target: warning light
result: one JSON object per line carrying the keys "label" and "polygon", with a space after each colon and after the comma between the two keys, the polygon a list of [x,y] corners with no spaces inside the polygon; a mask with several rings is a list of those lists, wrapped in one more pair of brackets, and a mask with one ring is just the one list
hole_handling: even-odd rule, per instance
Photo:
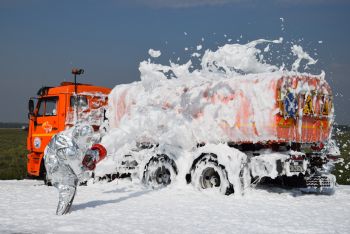
{"label": "warning light", "polygon": [[75,75],[79,75],[84,74],[84,69],[73,68],[72,70],[72,74]]}

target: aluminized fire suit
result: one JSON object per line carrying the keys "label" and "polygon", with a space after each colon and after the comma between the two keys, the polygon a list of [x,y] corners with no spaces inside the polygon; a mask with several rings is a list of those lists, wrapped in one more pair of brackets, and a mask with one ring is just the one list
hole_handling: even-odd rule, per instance
{"label": "aluminized fire suit", "polygon": [[48,179],[51,180],[52,185],[58,189],[59,193],[59,200],[56,213],[58,215],[66,214],[68,212],[73,201],[78,183],[87,179],[89,175],[88,170],[92,169],[83,166],[82,162],[86,153],[94,143],[98,140],[96,136],[94,138],[94,129],[89,125],[85,125],[79,124],[69,129],[56,134],[51,140],[47,146],[44,153],[44,158]]}

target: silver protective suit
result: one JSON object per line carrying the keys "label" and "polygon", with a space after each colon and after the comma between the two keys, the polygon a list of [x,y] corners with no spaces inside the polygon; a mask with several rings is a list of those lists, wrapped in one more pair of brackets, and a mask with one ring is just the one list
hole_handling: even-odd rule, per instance
{"label": "silver protective suit", "polygon": [[94,136],[93,128],[89,125],[76,125],[76,126],[56,134],[51,140],[47,146],[44,153],[44,160],[47,173],[47,179],[51,181],[52,185],[58,189],[59,193],[59,200],[56,213],[58,216],[68,212],[73,201],[78,183],[85,180],[89,177],[89,173],[82,165],[82,160],[86,152],[96,140],[96,135]]}

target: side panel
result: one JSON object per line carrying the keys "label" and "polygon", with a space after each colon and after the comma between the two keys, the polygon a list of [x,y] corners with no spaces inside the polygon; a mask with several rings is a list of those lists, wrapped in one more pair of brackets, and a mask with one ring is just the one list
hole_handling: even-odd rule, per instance
{"label": "side panel", "polygon": [[316,119],[312,117],[305,116],[300,121],[296,119],[290,118],[285,118],[282,116],[278,115],[276,116],[277,130],[278,138],[281,140],[286,141],[310,143],[321,142],[327,141],[331,130],[330,123],[327,119]]}

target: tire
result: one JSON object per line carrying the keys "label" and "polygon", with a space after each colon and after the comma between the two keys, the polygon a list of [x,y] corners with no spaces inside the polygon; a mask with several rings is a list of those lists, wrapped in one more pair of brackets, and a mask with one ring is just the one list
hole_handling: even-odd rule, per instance
{"label": "tire", "polygon": [[216,154],[208,153],[210,154],[203,154],[200,158],[195,164],[192,168],[191,173],[191,181],[192,185],[200,190],[213,189],[217,190],[221,193],[227,195],[234,193],[234,189],[232,184],[228,179],[227,172],[224,166],[218,163]]}
{"label": "tire", "polygon": [[165,154],[161,154],[151,158],[147,164],[145,166],[142,180],[145,185],[154,188],[158,188],[165,187],[171,183],[173,181],[177,174],[177,168],[175,162],[166,155]]}
{"label": "tire", "polygon": [[45,162],[44,159],[42,159],[40,167],[40,171],[39,178],[43,180],[45,185],[50,186],[52,186],[51,180],[49,180],[47,174],[45,166]]}

